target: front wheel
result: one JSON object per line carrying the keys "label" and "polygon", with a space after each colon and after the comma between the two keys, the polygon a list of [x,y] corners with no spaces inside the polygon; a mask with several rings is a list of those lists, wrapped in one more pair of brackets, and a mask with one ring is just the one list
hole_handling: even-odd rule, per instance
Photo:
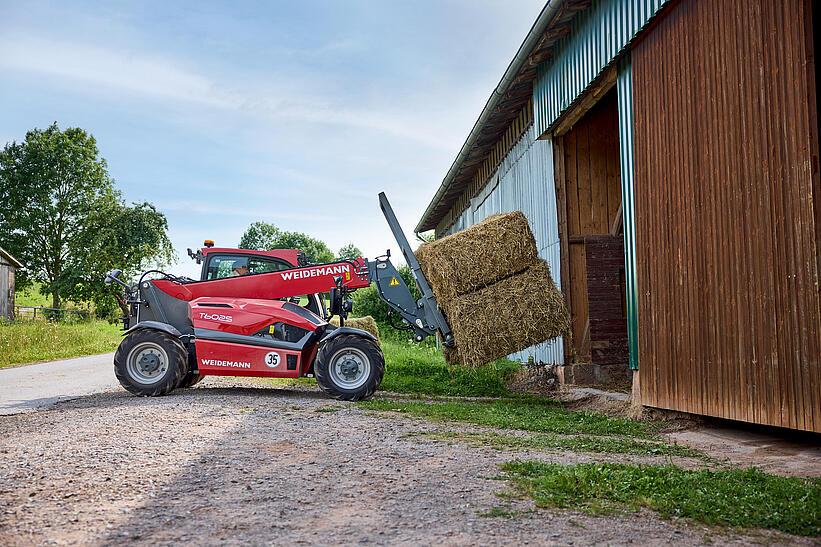
{"label": "front wheel", "polygon": [[166,394],[178,386],[188,371],[188,357],[185,348],[173,337],[161,331],[150,329],[140,329],[131,333],[123,339],[114,356],[115,374],[121,385],[130,392],[142,396],[157,396]]}
{"label": "front wheel", "polygon": [[314,365],[314,371],[317,383],[322,391],[334,398],[342,400],[355,401],[371,397],[381,383],[385,366],[382,351],[376,343],[366,337],[355,335],[341,335],[326,342],[319,348]]}

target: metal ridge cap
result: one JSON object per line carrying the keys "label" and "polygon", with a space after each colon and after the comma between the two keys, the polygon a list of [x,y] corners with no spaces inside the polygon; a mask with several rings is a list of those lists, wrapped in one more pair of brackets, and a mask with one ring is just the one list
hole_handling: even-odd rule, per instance
{"label": "metal ridge cap", "polygon": [[418,234],[432,213],[435,206],[449,188],[463,161],[476,142],[485,123],[502,96],[506,92],[552,19],[565,0],[549,0],[540,13],[499,82],[492,92],[483,109],[437,191],[425,210],[414,231]]}

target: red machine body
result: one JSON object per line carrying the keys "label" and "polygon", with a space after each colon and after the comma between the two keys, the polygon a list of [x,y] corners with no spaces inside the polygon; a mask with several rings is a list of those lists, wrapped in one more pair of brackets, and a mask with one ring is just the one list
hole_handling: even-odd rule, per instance
{"label": "red machine body", "polygon": [[367,267],[363,258],[353,260],[296,268],[268,273],[180,284],[170,280],[153,280],[153,284],[168,295],[181,300],[190,301],[204,296],[271,300],[317,293],[329,292],[335,285],[335,279],[341,276],[343,286],[349,289],[366,288],[370,283]]}
{"label": "red machine body", "polygon": [[[327,322],[303,308],[297,309],[291,302],[203,297],[189,302],[190,315],[195,331],[203,332],[207,331],[245,337],[257,337],[262,342],[272,340],[275,329],[296,331],[299,338],[308,336]],[[219,336],[211,336],[207,339],[197,338],[195,342],[199,375],[252,376],[294,378],[308,374],[316,349],[316,345],[305,345],[301,348],[296,340],[292,343],[293,347],[268,347],[234,343],[231,336],[225,336],[224,340],[218,340]]]}
{"label": "red machine body", "polygon": [[268,251],[262,250],[243,249],[231,248],[204,247],[199,250],[203,258],[211,254],[228,254],[237,255],[264,256],[285,261],[294,267],[298,265],[298,258],[301,251],[292,249],[277,249]]}
{"label": "red machine body", "polygon": [[[196,362],[199,375],[251,376],[297,378],[310,374],[316,350],[316,343],[309,343],[307,336],[328,324],[325,319],[294,303],[280,300],[317,293],[326,293],[337,286],[337,279],[341,279],[341,285],[350,290],[369,286],[368,270],[363,258],[353,260],[284,270],[273,272],[181,284],[169,279],[151,280],[150,284],[175,300],[188,302],[188,317],[195,333]],[[298,251],[279,250],[267,252],[269,256],[287,260],[296,259]],[[270,347],[279,331],[297,333],[297,339],[277,340],[278,347]],[[239,253],[233,249],[205,248],[202,253]],[[261,251],[250,251],[258,257]]]}

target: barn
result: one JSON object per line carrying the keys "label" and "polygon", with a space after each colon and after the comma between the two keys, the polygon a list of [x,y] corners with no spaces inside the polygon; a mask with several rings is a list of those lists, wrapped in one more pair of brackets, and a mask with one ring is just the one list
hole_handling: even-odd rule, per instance
{"label": "barn", "polygon": [[437,237],[458,231],[494,213],[520,209],[528,216],[542,257],[548,261],[572,315],[571,334],[512,357],[555,364],[564,383],[607,384],[631,379],[635,399],[647,406],[821,433],[821,245],[817,71],[813,56],[819,45],[821,8],[807,0],[549,0],[486,105],[416,227],[417,233],[434,230]]}
{"label": "barn", "polygon": [[15,258],[0,246],[0,319],[5,319],[10,320],[14,319],[14,313],[15,277],[16,269],[23,267]]}

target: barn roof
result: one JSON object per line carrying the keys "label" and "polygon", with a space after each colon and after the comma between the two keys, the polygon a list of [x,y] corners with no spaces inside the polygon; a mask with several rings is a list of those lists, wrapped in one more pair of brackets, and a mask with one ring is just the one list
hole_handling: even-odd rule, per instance
{"label": "barn roof", "polygon": [[4,258],[13,265],[17,268],[21,268],[24,266],[9,253],[0,246],[0,257]]}
{"label": "barn roof", "polygon": [[493,92],[440,186],[416,226],[416,233],[434,229],[469,184],[484,160],[532,95],[532,82],[536,78],[538,66],[552,57],[555,44],[570,32],[570,25],[576,14],[590,6],[592,0],[548,0],[545,6]]}

